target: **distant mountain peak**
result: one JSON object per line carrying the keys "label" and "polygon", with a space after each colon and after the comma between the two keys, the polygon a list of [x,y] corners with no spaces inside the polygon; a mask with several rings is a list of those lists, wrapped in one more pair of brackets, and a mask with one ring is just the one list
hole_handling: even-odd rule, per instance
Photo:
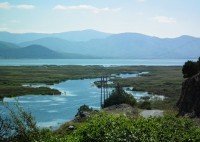
{"label": "distant mountain peak", "polygon": [[70,41],[88,41],[94,39],[102,39],[107,37],[111,35],[110,33],[99,32],[99,31],[94,30],[90,29],[85,29],[87,30],[77,31],[73,31],[57,33],[14,33],[4,32],[0,32],[0,40],[15,43],[20,43],[24,42],[31,41],[43,38],[50,37],[62,39]]}
{"label": "distant mountain peak", "polygon": [[195,37],[188,35],[183,35],[177,38],[185,38],[183,39],[188,38],[197,38],[199,37]]}
{"label": "distant mountain peak", "polygon": [[110,34],[111,36],[112,33],[105,32],[92,29],[85,29],[80,31],[85,32],[98,33],[103,33]]}
{"label": "distant mountain peak", "polygon": [[[93,57],[110,58],[166,58],[195,58],[199,57],[200,53],[200,38],[196,38],[191,36],[185,35],[181,36],[177,38],[162,38],[154,37],[138,33],[123,33],[110,35],[102,33],[97,32],[98,34],[89,33],[92,31],[84,30],[86,31],[78,32],[78,34],[75,32],[68,33],[70,32],[64,33],[43,35],[43,37],[38,39],[32,40],[28,42],[24,42],[19,44],[20,46],[25,47],[31,45],[31,49],[35,46],[41,45],[40,49],[43,49],[44,46],[54,51],[63,53],[64,52],[68,53],[77,54],[88,55]],[[13,35],[16,39],[25,35]],[[66,38],[72,39],[69,41],[67,41]],[[87,40],[90,38],[94,40]],[[37,37],[39,35],[33,35]],[[96,39],[95,37],[100,37]],[[81,41],[77,39],[82,39]],[[73,39],[76,39],[74,42]]]}

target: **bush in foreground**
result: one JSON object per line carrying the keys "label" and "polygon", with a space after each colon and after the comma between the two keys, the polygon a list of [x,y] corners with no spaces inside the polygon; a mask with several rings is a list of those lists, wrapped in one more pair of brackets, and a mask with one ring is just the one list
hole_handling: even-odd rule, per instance
{"label": "bush in foreground", "polygon": [[193,123],[189,120],[184,119],[176,118],[172,116],[168,116],[157,118],[150,118],[146,119],[144,118],[140,118],[133,120],[121,115],[116,116],[108,114],[102,113],[97,115],[92,118],[86,123],[81,127],[76,130],[72,135],[70,135],[68,140],[74,142],[131,142],[136,142],[134,141],[140,142],[153,141],[151,142],[160,141],[181,141],[179,142],[186,141],[200,141],[200,129],[195,127]]}

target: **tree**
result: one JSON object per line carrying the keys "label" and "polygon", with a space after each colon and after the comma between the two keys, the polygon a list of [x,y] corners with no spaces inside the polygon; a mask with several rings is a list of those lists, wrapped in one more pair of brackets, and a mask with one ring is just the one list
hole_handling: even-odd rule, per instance
{"label": "tree", "polygon": [[134,106],[136,103],[136,101],[134,97],[133,96],[133,95],[126,93],[120,85],[118,84],[115,89],[115,90],[112,91],[112,93],[109,98],[106,99],[104,103],[104,107],[103,105],[104,108],[107,107],[114,105],[123,104],[123,103],[128,104],[132,106]]}
{"label": "tree", "polygon": [[188,60],[190,61],[185,62],[185,64],[184,64],[182,69],[183,77],[186,78],[191,77],[196,74],[197,74],[199,70],[198,67],[199,69],[198,63],[199,65],[199,61],[197,62],[192,61]]}
{"label": "tree", "polygon": [[139,106],[138,107],[142,109],[152,110],[151,109],[151,102],[147,100],[140,102]]}
{"label": "tree", "polygon": [[15,109],[11,108],[9,105],[5,104],[4,105],[4,106],[8,111],[10,115],[6,119],[1,113],[0,116],[0,142],[2,141],[7,142],[13,141],[18,142],[25,142],[38,141],[40,140],[39,129],[36,124],[36,122],[31,113],[27,112],[17,103],[15,105]]}
{"label": "tree", "polygon": [[75,116],[75,117],[80,116],[82,116],[83,112],[90,112],[94,110],[91,108],[88,107],[90,106],[83,104],[85,105],[80,106],[76,115]]}
{"label": "tree", "polygon": [[200,58],[199,56],[197,63],[198,67],[198,71],[200,71]]}

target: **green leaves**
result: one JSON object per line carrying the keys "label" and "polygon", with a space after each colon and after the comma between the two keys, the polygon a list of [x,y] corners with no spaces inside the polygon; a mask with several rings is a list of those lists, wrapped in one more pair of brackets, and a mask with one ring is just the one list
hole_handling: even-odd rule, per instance
{"label": "green leaves", "polygon": [[114,105],[123,104],[123,103],[126,104],[130,104],[128,105],[134,106],[136,103],[136,101],[134,97],[133,96],[133,95],[126,93],[120,85],[118,84],[115,89],[114,91],[113,89],[113,91],[109,98],[106,99],[104,103],[104,107],[103,105],[104,108],[107,107]]}
{"label": "green leaves", "polygon": [[146,119],[144,118],[140,118],[132,120],[122,115],[112,115],[104,113],[100,113],[89,120],[83,127],[79,128],[71,135],[69,137],[71,141],[80,142],[91,142],[95,141],[98,142],[124,142],[122,141],[128,142],[132,142],[136,141],[140,142],[153,141],[151,142],[162,141],[195,141],[200,140],[200,129],[194,126],[194,125],[190,120],[177,118],[173,116],[168,116],[156,118],[150,118]]}
{"label": "green leaves", "polygon": [[200,57],[199,60],[196,62],[188,60],[187,63],[186,61],[182,68],[183,77],[186,78],[191,77],[196,74],[200,71]]}

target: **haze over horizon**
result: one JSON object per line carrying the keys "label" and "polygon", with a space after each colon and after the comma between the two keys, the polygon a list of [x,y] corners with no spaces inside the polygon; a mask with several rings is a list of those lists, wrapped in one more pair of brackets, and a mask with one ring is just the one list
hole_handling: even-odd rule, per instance
{"label": "haze over horizon", "polygon": [[151,0],[108,0],[110,1],[103,0],[99,1],[99,0],[59,0],[55,1],[51,0],[35,1],[37,0],[19,0],[21,1],[13,0],[0,0],[0,31],[5,31],[15,33],[55,33],[71,31],[77,31],[91,29],[108,33],[119,33],[130,32],[137,33],[164,38],[167,37],[173,38],[174,37],[178,37],[182,35],[188,35],[196,37],[200,37],[200,31],[197,30],[200,24],[200,8],[199,10],[200,0],[175,0],[171,1]]}

